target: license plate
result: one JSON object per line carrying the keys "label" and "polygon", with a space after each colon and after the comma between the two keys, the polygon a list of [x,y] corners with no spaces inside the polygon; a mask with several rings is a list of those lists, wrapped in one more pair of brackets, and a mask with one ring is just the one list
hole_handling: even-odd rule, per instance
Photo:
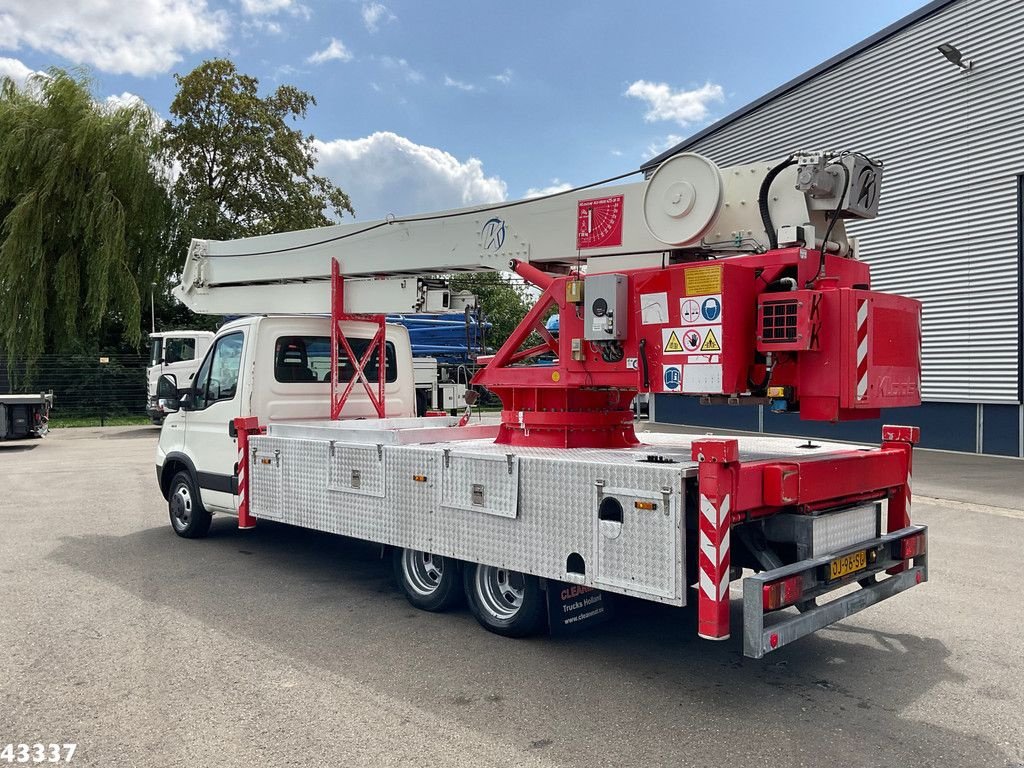
{"label": "license plate", "polygon": [[835,580],[843,577],[866,569],[867,565],[867,553],[865,549],[857,552],[837,558],[831,561],[829,565],[829,580]]}

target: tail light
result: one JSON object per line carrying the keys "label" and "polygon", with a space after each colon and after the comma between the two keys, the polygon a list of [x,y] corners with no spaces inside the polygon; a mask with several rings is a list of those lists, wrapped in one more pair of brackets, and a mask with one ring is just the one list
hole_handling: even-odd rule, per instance
{"label": "tail light", "polygon": [[927,548],[927,541],[925,533],[923,532],[905,537],[899,541],[900,560],[908,560],[926,554]]}
{"label": "tail light", "polygon": [[803,582],[802,573],[763,585],[763,610],[768,611],[773,610],[794,604],[800,600],[803,594]]}

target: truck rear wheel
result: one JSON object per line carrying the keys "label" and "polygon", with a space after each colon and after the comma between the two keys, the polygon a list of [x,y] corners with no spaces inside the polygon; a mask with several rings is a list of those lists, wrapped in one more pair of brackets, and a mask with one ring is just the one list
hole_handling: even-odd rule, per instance
{"label": "truck rear wheel", "polygon": [[544,595],[537,577],[493,566],[483,565],[467,565],[464,569],[464,588],[472,613],[484,628],[494,633],[510,637],[523,637],[534,634],[542,629],[545,621],[545,606]]}
{"label": "truck rear wheel", "polygon": [[450,609],[462,600],[462,587],[459,575],[458,561],[442,556],[410,549],[395,548],[393,555],[393,568],[395,576],[410,603],[415,607],[425,611],[440,612]]}
{"label": "truck rear wheel", "polygon": [[211,515],[202,504],[190,473],[182,469],[173,477],[168,494],[168,506],[170,522],[175,533],[183,538],[201,538],[207,536],[211,522]]}

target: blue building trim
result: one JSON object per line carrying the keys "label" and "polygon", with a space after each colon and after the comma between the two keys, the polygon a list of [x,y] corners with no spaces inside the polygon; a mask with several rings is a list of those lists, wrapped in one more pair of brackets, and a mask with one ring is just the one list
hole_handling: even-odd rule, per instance
{"label": "blue building trim", "polygon": [[658,423],[808,437],[845,442],[879,443],[882,424],[897,424],[921,427],[921,447],[962,452],[1014,457],[1023,456],[1022,405],[981,405],[970,403],[924,403],[919,407],[886,410],[881,419],[836,423],[804,421],[794,414],[773,414],[764,409],[746,406],[703,406],[696,398],[673,395],[654,395],[654,415]]}

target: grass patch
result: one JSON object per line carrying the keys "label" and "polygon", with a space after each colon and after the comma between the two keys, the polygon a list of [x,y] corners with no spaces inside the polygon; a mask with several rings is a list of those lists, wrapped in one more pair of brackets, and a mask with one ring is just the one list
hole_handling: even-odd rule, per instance
{"label": "grass patch", "polygon": [[69,416],[51,415],[49,422],[49,429],[73,428],[107,426],[130,426],[151,424],[149,417],[142,415],[102,416],[97,415],[75,416]]}

